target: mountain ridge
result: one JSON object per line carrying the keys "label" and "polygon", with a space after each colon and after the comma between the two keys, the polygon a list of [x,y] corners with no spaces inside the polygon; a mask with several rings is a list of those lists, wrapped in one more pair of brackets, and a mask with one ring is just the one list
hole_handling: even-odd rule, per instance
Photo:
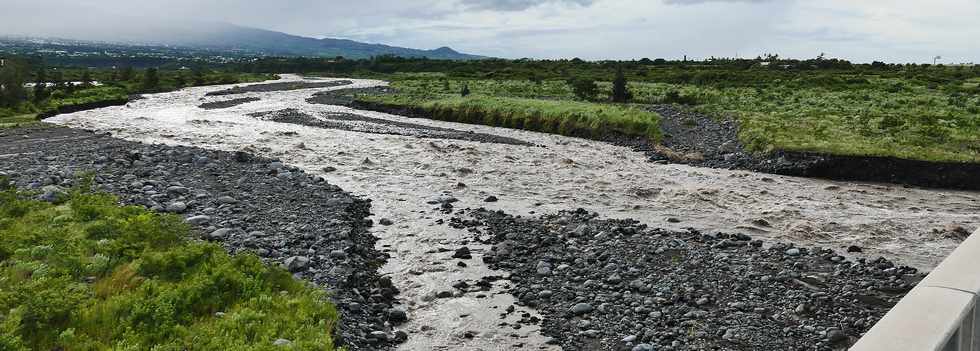
{"label": "mountain ridge", "polygon": [[202,23],[198,22],[163,25],[149,25],[123,32],[103,30],[100,34],[83,37],[60,36],[61,38],[85,42],[108,43],[137,46],[167,46],[230,52],[247,55],[309,57],[335,57],[340,56],[352,59],[360,59],[386,55],[391,55],[412,58],[426,57],[432,59],[467,60],[482,59],[487,57],[462,53],[446,46],[430,50],[409,48],[376,43],[367,43],[349,39],[331,38],[318,39],[269,30],[226,23]]}

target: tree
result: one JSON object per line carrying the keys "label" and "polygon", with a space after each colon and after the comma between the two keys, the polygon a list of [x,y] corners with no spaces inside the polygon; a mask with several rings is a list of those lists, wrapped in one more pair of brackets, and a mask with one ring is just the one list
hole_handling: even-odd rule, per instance
{"label": "tree", "polygon": [[468,84],[464,84],[464,85],[461,91],[461,96],[464,97],[468,96],[471,93],[468,87]]}
{"label": "tree", "polygon": [[183,74],[178,72],[178,73],[175,78],[175,84],[177,88],[183,88],[186,84],[186,80]]}
{"label": "tree", "polygon": [[90,86],[93,80],[89,71],[88,70],[84,70],[81,76],[80,81],[80,82],[83,87],[87,87]]}
{"label": "tree", "polygon": [[631,93],[628,89],[627,82],[622,67],[618,67],[615,79],[613,80],[612,95],[612,101],[618,103],[625,103],[629,101],[632,97]]}
{"label": "tree", "polygon": [[35,102],[40,102],[46,99],[48,96],[47,85],[46,87],[47,81],[46,72],[43,68],[37,71],[37,79],[36,79],[33,93]]}
{"label": "tree", "polygon": [[0,107],[15,107],[27,98],[27,93],[24,87],[26,76],[27,65],[15,59],[8,58],[4,60],[4,65],[0,67]]}
{"label": "tree", "polygon": [[156,90],[159,86],[159,81],[158,72],[156,68],[149,68],[145,71],[142,84],[143,86],[143,90],[150,91]]}
{"label": "tree", "polygon": [[597,93],[598,88],[594,80],[586,78],[570,78],[567,82],[572,89],[575,96],[582,100],[590,100],[594,98]]}
{"label": "tree", "polygon": [[129,81],[134,78],[133,77],[134,72],[132,67],[127,66],[122,68],[120,73],[119,76],[119,80],[122,81]]}

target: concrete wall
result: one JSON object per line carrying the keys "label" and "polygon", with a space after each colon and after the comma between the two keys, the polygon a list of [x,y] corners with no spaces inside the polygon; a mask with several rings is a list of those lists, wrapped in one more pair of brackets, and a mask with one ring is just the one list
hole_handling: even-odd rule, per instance
{"label": "concrete wall", "polygon": [[975,336],[980,337],[977,301],[980,294],[980,229],[967,239],[894,307],[867,333],[850,350],[857,351],[980,351],[980,341],[974,341]]}

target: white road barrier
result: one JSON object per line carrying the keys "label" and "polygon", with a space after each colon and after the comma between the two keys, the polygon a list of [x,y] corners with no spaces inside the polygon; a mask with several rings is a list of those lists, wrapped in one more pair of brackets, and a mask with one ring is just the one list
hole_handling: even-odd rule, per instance
{"label": "white road barrier", "polygon": [[854,351],[980,351],[980,340],[975,339],[980,336],[980,323],[977,306],[977,300],[980,293],[980,229],[968,238],[894,307],[867,333],[849,350]]}

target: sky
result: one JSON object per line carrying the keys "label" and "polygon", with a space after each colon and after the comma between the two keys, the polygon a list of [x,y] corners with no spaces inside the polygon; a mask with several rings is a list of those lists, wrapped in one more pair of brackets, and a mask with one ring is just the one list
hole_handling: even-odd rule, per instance
{"label": "sky", "polygon": [[980,1],[974,0],[629,0],[289,0],[264,1],[220,0],[0,0],[0,34],[51,36],[91,39],[132,26],[189,21],[225,22],[312,37],[332,37],[424,49],[448,46],[462,52],[506,58],[579,58],[591,60],[606,59],[739,57],[751,58],[768,53],[795,58],[811,58],[821,54],[862,62],[931,62],[938,55],[944,63],[980,62]]}

